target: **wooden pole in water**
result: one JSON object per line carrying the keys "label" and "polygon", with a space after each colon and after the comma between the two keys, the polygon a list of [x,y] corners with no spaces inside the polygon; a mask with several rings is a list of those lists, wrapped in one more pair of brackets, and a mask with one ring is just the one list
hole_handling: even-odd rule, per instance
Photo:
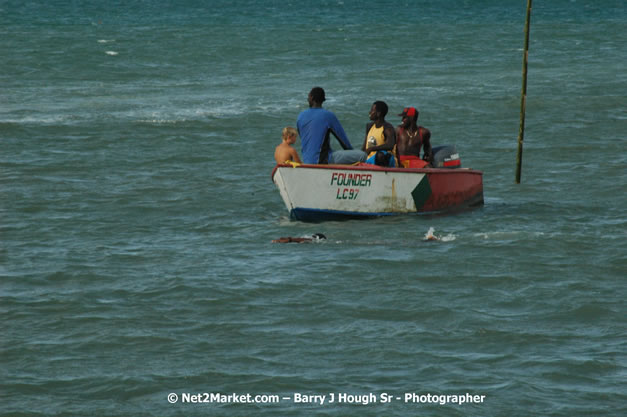
{"label": "wooden pole in water", "polygon": [[524,55],[523,53],[522,83],[521,98],[520,121],[518,140],[517,167],[516,168],[516,183],[519,184],[521,180],[521,170],[522,160],[525,117],[526,104],[527,84],[528,51],[529,47],[529,33],[532,4],[532,0],[527,0],[527,8],[525,28]]}

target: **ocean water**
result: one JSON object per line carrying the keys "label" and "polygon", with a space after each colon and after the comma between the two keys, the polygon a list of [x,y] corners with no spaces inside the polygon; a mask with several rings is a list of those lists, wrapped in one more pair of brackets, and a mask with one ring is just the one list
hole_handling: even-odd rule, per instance
{"label": "ocean water", "polygon": [[[619,416],[627,414],[627,243],[627,157],[627,5],[619,0],[535,0],[531,25],[526,123],[521,184],[514,183],[519,119],[525,1],[249,1],[70,1],[0,1],[0,416],[428,416]],[[456,214],[407,216],[359,221],[304,223],[291,220],[270,177],[282,128],[294,124],[310,89],[318,84],[327,91],[326,107],[337,114],[354,145],[361,144],[371,102],[384,99],[391,108],[387,120],[398,125],[400,109],[410,105],[420,108],[420,123],[431,130],[433,144],[456,144],[464,166],[484,171],[484,207]],[[329,239],[318,243],[279,245],[270,241],[282,236],[306,236],[319,232]],[[440,241],[425,241],[430,229]]]}

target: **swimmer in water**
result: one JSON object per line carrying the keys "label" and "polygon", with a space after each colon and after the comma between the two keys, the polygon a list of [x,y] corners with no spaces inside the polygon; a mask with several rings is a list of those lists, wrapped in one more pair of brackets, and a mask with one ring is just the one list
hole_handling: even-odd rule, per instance
{"label": "swimmer in water", "polygon": [[440,240],[437,236],[432,233],[434,233],[434,229],[432,226],[425,235],[424,238],[425,241],[436,241]]}
{"label": "swimmer in water", "polygon": [[272,240],[272,243],[305,243],[323,240],[326,240],[326,236],[320,233],[316,233],[309,237],[282,237],[278,239]]}

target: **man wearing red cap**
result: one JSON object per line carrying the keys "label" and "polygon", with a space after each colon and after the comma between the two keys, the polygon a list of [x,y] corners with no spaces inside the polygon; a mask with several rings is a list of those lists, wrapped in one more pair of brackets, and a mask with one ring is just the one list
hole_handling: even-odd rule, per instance
{"label": "man wearing red cap", "polygon": [[[427,128],[417,125],[419,113],[415,107],[406,107],[400,115],[403,118],[401,124],[397,128],[396,134],[397,138],[397,147],[399,155],[400,163],[404,168],[421,168],[431,163],[433,158],[430,140],[431,133]],[[423,146],[424,148],[422,161],[420,158],[420,151]]]}

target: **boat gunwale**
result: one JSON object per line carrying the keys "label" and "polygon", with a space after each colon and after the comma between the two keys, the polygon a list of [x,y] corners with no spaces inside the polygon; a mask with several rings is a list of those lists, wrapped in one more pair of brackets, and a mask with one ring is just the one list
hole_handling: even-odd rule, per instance
{"label": "boat gunwale", "polygon": [[413,173],[436,174],[458,174],[463,173],[477,175],[483,175],[482,171],[469,168],[396,168],[382,167],[375,165],[368,164],[358,165],[321,164],[301,164],[294,166],[290,164],[277,164],[274,168],[271,175],[272,180],[279,168],[293,168],[297,169],[302,168],[307,168],[329,170],[335,170],[339,169],[343,170],[358,171],[390,172],[399,173]]}

